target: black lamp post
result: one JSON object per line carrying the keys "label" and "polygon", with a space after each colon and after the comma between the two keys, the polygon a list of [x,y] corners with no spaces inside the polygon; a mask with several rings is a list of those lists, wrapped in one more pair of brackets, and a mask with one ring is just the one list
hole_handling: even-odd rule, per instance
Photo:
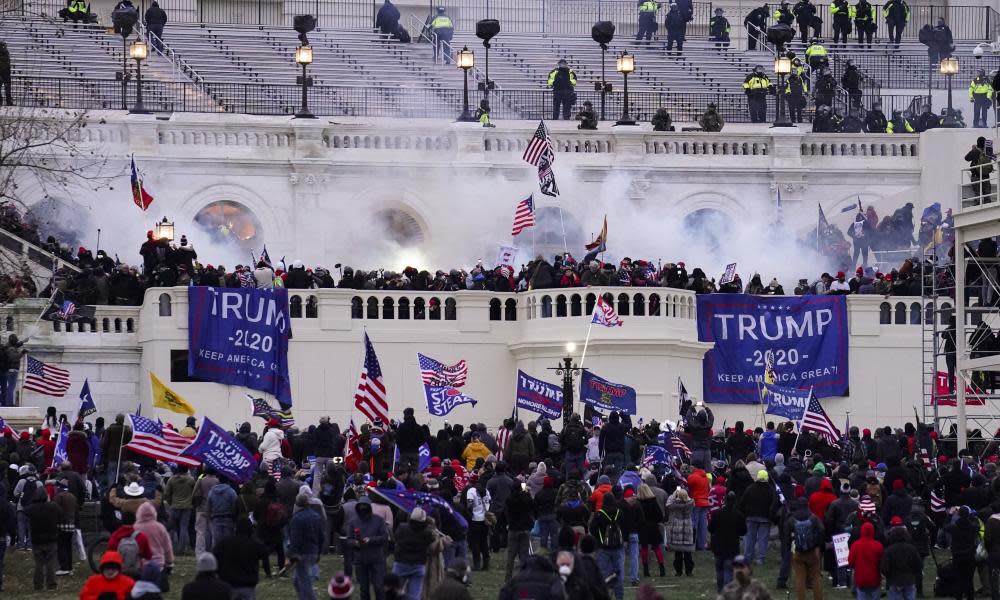
{"label": "black lamp post", "polygon": [[573,412],[574,392],[573,378],[580,375],[582,369],[575,364],[571,356],[576,348],[575,344],[571,342],[565,346],[567,354],[561,361],[557,367],[550,367],[549,370],[555,370],[557,374],[562,376],[563,392],[563,417],[565,423],[568,419],[569,415]]}
{"label": "black lamp post", "polygon": [[789,117],[787,112],[786,99],[786,82],[785,78],[791,71],[791,59],[784,55],[780,55],[775,59],[774,66],[774,70],[778,77],[778,99],[776,115],[776,119],[771,127],[790,127],[794,126]]}
{"label": "black lamp post", "polygon": [[457,121],[473,121],[475,120],[470,111],[469,104],[469,96],[468,73],[470,69],[474,67],[474,53],[465,46],[463,49],[456,54],[456,65],[463,70],[464,75],[463,98],[463,110]]}
{"label": "black lamp post", "polygon": [[953,57],[949,57],[941,60],[940,65],[940,71],[947,79],[948,102],[946,114],[942,122],[942,127],[947,127],[951,128],[958,127],[958,122],[954,115],[952,99],[952,80],[953,76],[959,73],[959,62],[957,58]]}
{"label": "black lamp post", "polygon": [[606,81],[606,55],[608,48],[608,44],[613,40],[615,31],[615,24],[609,21],[599,21],[592,26],[592,39],[599,44],[601,49],[601,80],[595,83],[595,91],[600,92],[600,120],[605,120],[606,116],[605,112],[606,108],[606,95],[612,91],[612,84]]}
{"label": "black lamp post", "polygon": [[308,104],[308,89],[313,83],[312,78],[307,76],[307,66],[313,62],[313,51],[310,45],[303,45],[296,48],[295,58],[295,62],[303,67],[301,76],[297,77],[297,81],[302,87],[302,94],[301,105],[294,118],[307,119],[312,119],[317,118],[309,111]]}
{"label": "black lamp post", "polygon": [[629,108],[628,87],[627,83],[629,74],[633,72],[635,68],[634,55],[629,54],[626,50],[618,57],[616,65],[617,71],[623,75],[623,109],[621,118],[615,123],[618,125],[632,126],[637,125],[636,121],[632,119],[629,113]]}
{"label": "black lamp post", "polygon": [[133,107],[129,112],[131,114],[147,114],[151,112],[144,107],[143,100],[143,93],[141,73],[141,62],[148,57],[148,46],[146,42],[140,39],[133,42],[129,48],[129,56],[136,61],[136,80],[137,86],[135,103]]}

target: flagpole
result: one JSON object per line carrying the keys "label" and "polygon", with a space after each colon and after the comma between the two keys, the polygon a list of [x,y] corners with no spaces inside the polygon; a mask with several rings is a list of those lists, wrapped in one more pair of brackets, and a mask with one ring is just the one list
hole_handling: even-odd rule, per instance
{"label": "flagpole", "polygon": [[[801,437],[802,429],[802,425],[804,421],[805,410],[802,416],[799,421],[798,431],[795,443],[793,446],[792,453],[794,454],[797,449],[798,442]],[[809,401],[811,401],[813,393],[814,386],[810,386]]]}
{"label": "flagpole", "polygon": [[568,253],[568,249],[565,229],[563,217],[563,213],[561,205],[561,201],[557,198],[557,204],[559,213],[561,229],[564,247],[564,253]]}
{"label": "flagpole", "polygon": [[[591,320],[588,326],[587,334],[585,339],[585,343],[582,352],[579,367],[582,371],[583,368],[587,350],[588,347],[593,325],[593,317],[594,313],[597,309],[597,301],[595,301],[595,305],[594,309],[591,314]],[[600,299],[601,297],[601,292],[602,288],[599,288],[597,298]]]}

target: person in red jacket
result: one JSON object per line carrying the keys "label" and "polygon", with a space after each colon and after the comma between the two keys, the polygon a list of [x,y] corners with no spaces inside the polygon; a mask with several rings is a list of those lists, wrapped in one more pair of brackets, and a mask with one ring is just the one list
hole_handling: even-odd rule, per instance
{"label": "person in red jacket", "polygon": [[857,600],[879,600],[881,591],[881,575],[879,567],[884,550],[883,544],[875,539],[875,529],[872,523],[864,523],[861,528],[861,537],[851,545],[848,557],[848,565],[855,570],[854,578]]}
{"label": "person in red jacket", "polygon": [[708,514],[711,504],[709,498],[711,482],[704,469],[704,465],[700,461],[696,460],[692,462],[693,469],[687,480],[690,498],[695,502],[692,515],[692,522],[697,550],[701,551],[708,548]]}
{"label": "person in red jacket", "polygon": [[598,479],[596,488],[589,498],[590,503],[595,513],[601,510],[603,506],[604,495],[613,491],[611,483],[610,477],[606,475],[601,475]]}
{"label": "person in red jacket", "polygon": [[830,504],[836,500],[837,496],[834,494],[831,481],[828,479],[823,479],[820,484],[820,489],[809,497],[808,502],[810,511],[822,521],[824,521],[826,511]]}
{"label": "person in red jacket", "polygon": [[40,438],[37,442],[38,446],[43,447],[44,465],[47,467],[51,465],[56,443],[51,438],[51,433],[49,429],[45,428],[41,432]]}
{"label": "person in red jacket", "polygon": [[122,563],[122,558],[116,551],[107,550],[100,560],[100,573],[91,576],[85,584],[80,593],[79,600],[97,600],[105,594],[112,594],[116,600],[125,600],[135,583],[133,579],[121,573]]}

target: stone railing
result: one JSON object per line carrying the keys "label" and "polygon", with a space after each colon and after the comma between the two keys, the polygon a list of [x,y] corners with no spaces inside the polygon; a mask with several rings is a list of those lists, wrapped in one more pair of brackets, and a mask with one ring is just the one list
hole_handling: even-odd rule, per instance
{"label": "stone railing", "polygon": [[96,307],[95,318],[91,321],[80,321],[73,323],[54,322],[39,320],[39,316],[48,303],[47,299],[34,298],[19,300],[15,303],[0,305],[0,321],[4,332],[52,341],[62,338],[74,337],[78,334],[107,334],[113,336],[134,336],[138,332],[141,307],[102,305]]}
{"label": "stone railing", "polygon": [[801,156],[806,157],[828,157],[861,158],[881,157],[902,158],[916,157],[918,153],[918,135],[873,136],[866,134],[830,135],[812,135],[803,139],[801,146]]}

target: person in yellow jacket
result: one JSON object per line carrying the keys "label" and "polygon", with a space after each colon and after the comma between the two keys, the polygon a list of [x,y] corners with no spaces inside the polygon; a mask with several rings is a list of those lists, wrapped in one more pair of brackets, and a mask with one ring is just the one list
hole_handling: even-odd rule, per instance
{"label": "person in yellow jacket", "polygon": [[563,120],[569,120],[572,105],[575,104],[576,98],[575,87],[577,83],[577,77],[575,71],[571,69],[565,59],[559,59],[557,67],[550,72],[547,79],[547,84],[553,91],[553,120],[558,120],[561,108]]}
{"label": "person in yellow jacket", "polygon": [[764,73],[762,65],[756,65],[754,69],[746,78],[742,86],[748,99],[749,114],[752,123],[761,123],[766,122],[767,104],[767,95],[771,92],[772,88],[770,81]]}
{"label": "person in yellow jacket", "polygon": [[805,55],[809,66],[812,71],[817,71],[820,67],[825,67],[829,65],[828,52],[826,48],[822,45],[818,39],[813,38],[805,51]]}
{"label": "person in yellow jacket", "polygon": [[449,51],[450,45],[454,32],[454,22],[446,13],[444,6],[439,6],[436,10],[437,14],[430,21],[429,28],[436,38],[435,57],[439,55],[443,56],[444,64],[451,64],[453,59]]}
{"label": "person in yellow jacket", "polygon": [[851,23],[855,16],[855,7],[850,6],[847,0],[833,0],[829,7],[829,10],[833,20],[833,31],[834,37],[833,44],[835,45],[840,41],[845,48],[848,41],[848,37],[851,32]]}
{"label": "person in yellow jacket", "polygon": [[466,462],[466,469],[470,471],[475,468],[476,460],[481,458],[485,461],[492,453],[480,439],[479,435],[477,434],[472,436],[471,440],[462,452],[461,457]]}
{"label": "person in yellow jacket", "polygon": [[888,41],[894,43],[897,49],[899,46],[903,29],[910,19],[910,8],[905,0],[888,0],[883,6],[882,12],[886,22],[888,30]]}
{"label": "person in yellow jacket", "polygon": [[657,29],[657,23],[656,14],[660,7],[659,3],[654,0],[640,0],[638,7],[638,25],[636,37],[636,42],[644,38],[648,43]]}
{"label": "person in yellow jacket", "polygon": [[993,89],[990,81],[986,76],[985,70],[981,69],[977,71],[977,76],[970,82],[969,91],[969,97],[974,106],[974,118],[973,127],[982,128],[987,128],[988,112],[993,103]]}

